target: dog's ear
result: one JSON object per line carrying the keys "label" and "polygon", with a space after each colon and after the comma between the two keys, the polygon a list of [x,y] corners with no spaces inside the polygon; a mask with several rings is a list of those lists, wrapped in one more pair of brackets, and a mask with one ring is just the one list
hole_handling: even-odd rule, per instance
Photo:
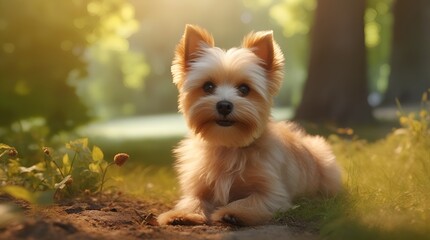
{"label": "dog's ear", "polygon": [[186,28],[183,36],[184,48],[184,54],[185,62],[189,63],[191,61],[198,56],[198,54],[202,47],[206,46],[209,47],[213,47],[214,45],[214,41],[212,36],[204,29],[200,27],[192,25],[186,25]]}
{"label": "dog's ear", "polygon": [[249,34],[245,37],[243,41],[242,46],[251,50],[255,55],[261,59],[263,64],[266,69],[270,69],[273,63],[274,57],[274,52],[273,31],[260,31],[258,32],[253,32]]}
{"label": "dog's ear", "polygon": [[214,47],[214,42],[213,37],[204,29],[194,25],[186,25],[185,31],[179,43],[176,47],[175,56],[172,65],[173,82],[179,87],[181,87],[184,80],[185,76],[189,69],[190,63],[197,57],[201,51],[202,47]]}
{"label": "dog's ear", "polygon": [[252,32],[245,37],[242,43],[242,47],[250,49],[257,57],[261,59],[260,65],[266,70],[267,76],[271,83],[269,85],[271,94],[275,94],[279,89],[282,81],[283,75],[284,58],[280,48],[273,38],[273,31],[260,31],[258,32]]}

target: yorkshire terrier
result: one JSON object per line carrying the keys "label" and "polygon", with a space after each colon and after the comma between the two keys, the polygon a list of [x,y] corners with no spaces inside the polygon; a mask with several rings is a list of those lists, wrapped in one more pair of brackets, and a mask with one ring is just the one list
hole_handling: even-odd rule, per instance
{"label": "yorkshire terrier", "polygon": [[276,211],[284,211],[292,207],[292,200],[298,196],[319,194],[335,195],[341,189],[341,174],[335,158],[329,146],[322,137],[308,135],[293,123],[272,121],[270,117],[273,97],[279,90],[283,77],[284,58],[279,46],[274,40],[272,31],[252,32],[245,37],[240,48],[232,48],[226,51],[214,46],[213,37],[204,29],[191,25],[187,25],[183,36],[176,49],[172,67],[173,80],[179,91],[179,110],[183,113],[191,133],[174,151],[177,158],[176,165],[183,196],[173,209],[158,216],[159,225],[180,225],[221,224],[247,226],[267,223]]}

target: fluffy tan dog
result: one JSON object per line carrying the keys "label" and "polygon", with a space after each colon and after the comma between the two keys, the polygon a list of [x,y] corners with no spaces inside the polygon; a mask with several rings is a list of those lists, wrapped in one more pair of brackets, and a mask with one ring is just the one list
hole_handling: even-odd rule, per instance
{"label": "fluffy tan dog", "polygon": [[161,214],[158,218],[159,225],[170,224],[192,225],[197,224],[215,224],[254,225],[263,224],[272,218],[274,212],[286,210],[291,207],[292,201],[296,196],[319,194],[332,195],[338,192],[341,186],[341,178],[340,171],[330,148],[323,138],[307,135],[294,124],[282,122],[276,123],[269,119],[273,96],[278,92],[282,81],[284,57],[273,36],[271,31],[251,33],[244,38],[241,48],[233,48],[226,51],[214,46],[214,41],[211,35],[205,30],[196,26],[187,25],[183,36],[177,47],[172,67],[173,79],[179,90],[179,109],[184,115],[191,132],[187,139],[183,140],[174,151],[177,157],[176,166],[183,195],[173,210]]}

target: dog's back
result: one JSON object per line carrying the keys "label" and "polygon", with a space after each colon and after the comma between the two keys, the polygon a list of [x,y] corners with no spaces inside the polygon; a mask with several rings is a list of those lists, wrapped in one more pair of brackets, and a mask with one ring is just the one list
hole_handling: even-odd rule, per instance
{"label": "dog's back", "polygon": [[286,148],[286,157],[285,161],[293,161],[296,163],[301,176],[299,182],[296,187],[292,186],[294,195],[309,195],[322,194],[328,196],[334,195],[340,191],[341,187],[341,170],[330,147],[323,137],[317,136],[313,136],[306,134],[302,128],[296,124],[291,122],[279,122],[270,124],[269,127],[272,128],[272,132],[282,139],[283,143]]}

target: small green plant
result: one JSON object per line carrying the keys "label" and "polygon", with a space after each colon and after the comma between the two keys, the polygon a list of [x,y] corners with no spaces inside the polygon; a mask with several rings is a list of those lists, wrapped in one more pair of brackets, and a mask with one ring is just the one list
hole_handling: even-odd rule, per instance
{"label": "small green plant", "polygon": [[5,144],[0,144],[0,177],[1,185],[0,192],[5,192],[19,198],[22,198],[31,202],[49,202],[56,199],[78,196],[84,193],[87,194],[102,193],[104,185],[106,181],[106,174],[109,167],[113,165],[121,166],[126,162],[129,157],[126,153],[117,154],[111,162],[105,160],[103,152],[99,147],[95,146],[90,147],[87,138],[81,138],[67,143],[62,147],[57,150],[47,147],[42,147],[40,150],[42,154],[41,160],[35,164],[30,166],[24,166],[24,161],[19,158],[17,150],[13,147]]}

